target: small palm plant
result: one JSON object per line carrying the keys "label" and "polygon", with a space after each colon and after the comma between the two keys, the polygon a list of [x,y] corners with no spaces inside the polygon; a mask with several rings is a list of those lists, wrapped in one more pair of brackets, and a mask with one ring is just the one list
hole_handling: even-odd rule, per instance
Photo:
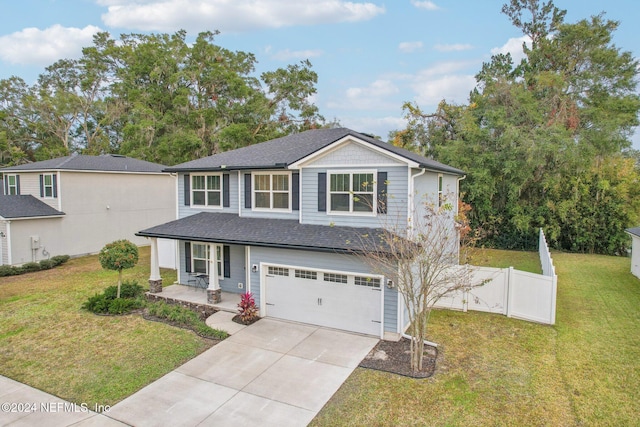
{"label": "small palm plant", "polygon": [[241,300],[238,304],[238,310],[240,318],[243,323],[248,323],[252,322],[258,318],[258,308],[256,307],[255,300],[251,292],[247,292],[241,295]]}

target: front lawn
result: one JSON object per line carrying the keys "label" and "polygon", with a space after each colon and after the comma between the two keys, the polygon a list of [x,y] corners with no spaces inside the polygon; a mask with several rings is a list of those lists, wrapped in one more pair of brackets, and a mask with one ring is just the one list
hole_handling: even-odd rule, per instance
{"label": "front lawn", "polygon": [[[382,426],[393,425],[432,425],[439,426],[530,425],[568,426],[579,425],[640,425],[640,335],[637,331],[640,315],[640,281],[629,273],[629,258],[568,254],[553,254],[559,277],[556,326],[545,326],[485,313],[471,312],[437,311],[430,320],[430,339],[441,344],[438,371],[432,379],[419,380],[358,368],[312,422],[311,426],[362,425]],[[487,264],[502,267],[509,265],[526,270],[536,270],[537,253],[489,251]]]}
{"label": "front lawn", "polygon": [[[71,260],[63,266],[51,270],[4,278],[0,282],[0,374],[76,403],[112,405],[210,347],[211,343],[190,331],[169,326],[162,323],[146,321],[139,315],[132,315],[111,317],[94,315],[80,308],[87,298],[117,283],[117,272],[102,270],[96,255]],[[140,249],[140,260],[136,267],[122,272],[125,279],[136,280],[146,288],[149,274],[149,247]],[[176,278],[174,271],[162,271],[164,284],[171,284]]]}

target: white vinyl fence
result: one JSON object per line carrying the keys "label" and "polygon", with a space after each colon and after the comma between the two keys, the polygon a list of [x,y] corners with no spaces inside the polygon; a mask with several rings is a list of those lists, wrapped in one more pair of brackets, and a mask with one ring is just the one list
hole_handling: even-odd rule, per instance
{"label": "white vinyl fence", "polygon": [[555,324],[557,277],[543,231],[541,228],[539,252],[543,274],[537,274],[517,270],[511,267],[502,269],[485,267],[472,267],[473,283],[488,281],[483,286],[477,287],[467,292],[454,294],[440,299],[435,307],[467,311],[472,310],[503,314],[510,317],[547,324]]}

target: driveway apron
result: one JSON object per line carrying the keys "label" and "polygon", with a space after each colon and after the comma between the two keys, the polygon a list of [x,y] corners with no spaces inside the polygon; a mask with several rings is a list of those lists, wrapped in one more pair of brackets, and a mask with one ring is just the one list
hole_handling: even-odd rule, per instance
{"label": "driveway apron", "polygon": [[107,416],[115,420],[138,427],[167,425],[178,426],[224,426],[250,425],[273,426],[306,426],[379,340],[375,338],[312,326],[267,319],[262,320],[240,331],[168,374],[112,407]]}

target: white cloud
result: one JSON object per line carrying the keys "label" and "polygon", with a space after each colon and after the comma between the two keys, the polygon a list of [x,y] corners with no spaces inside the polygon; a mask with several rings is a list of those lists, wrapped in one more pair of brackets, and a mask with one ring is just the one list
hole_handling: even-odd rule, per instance
{"label": "white cloud", "polygon": [[110,27],[123,28],[147,31],[174,31],[180,29],[190,31],[219,30],[223,32],[238,32],[256,29],[343,22],[354,22],[368,20],[385,12],[385,8],[368,2],[361,3],[340,0],[166,0],[128,1],[124,0],[100,0],[102,5],[108,6],[108,12],[102,15],[103,22]]}
{"label": "white cloud", "polygon": [[467,101],[469,93],[476,85],[476,81],[474,76],[463,72],[470,64],[466,62],[444,62],[427,69],[421,71],[412,78],[411,86],[415,92],[415,101],[422,106],[434,106],[444,99],[449,102],[458,103],[463,103]]}
{"label": "white cloud", "polygon": [[92,44],[93,40],[93,35],[102,30],[95,26],[89,25],[83,28],[63,27],[59,24],[42,30],[37,28],[26,28],[18,32],[0,37],[0,58],[4,61],[14,64],[22,64],[46,66],[60,59],[81,57],[81,49]]}
{"label": "white cloud", "polygon": [[425,1],[411,0],[411,2],[415,7],[428,10],[438,10],[441,8],[431,1]]}
{"label": "white cloud", "polygon": [[463,51],[473,49],[473,45],[469,44],[436,44],[434,47],[435,50],[443,52],[458,51]]}
{"label": "white cloud", "polygon": [[400,114],[397,116],[388,116],[376,117],[372,116],[364,117],[340,117],[340,123],[341,125],[357,131],[379,136],[382,141],[387,141],[389,132],[393,130],[398,130],[406,128],[407,122]]}
{"label": "white cloud", "polygon": [[423,43],[419,41],[416,41],[412,42],[401,42],[398,47],[401,52],[406,53],[411,53],[422,48],[423,47]]}
{"label": "white cloud", "polygon": [[[300,59],[302,60],[320,56],[323,54],[323,50],[314,49],[316,50],[311,49],[305,50],[292,51],[287,49],[276,52],[270,56],[275,59],[284,61],[288,61],[292,59]],[[268,49],[267,53],[270,53],[271,49]]]}
{"label": "white cloud", "polygon": [[510,38],[503,46],[491,49],[491,54],[493,55],[510,53],[513,60],[514,64],[519,64],[521,60],[525,57],[524,52],[522,47],[524,42],[531,48],[531,39],[527,36],[523,36],[518,38]]}
{"label": "white cloud", "polygon": [[392,81],[385,79],[379,79],[365,87],[353,87],[346,90],[345,97],[338,101],[328,102],[328,108],[359,110],[368,110],[390,108],[388,107],[395,105],[391,103],[386,99],[400,92],[398,88]]}

